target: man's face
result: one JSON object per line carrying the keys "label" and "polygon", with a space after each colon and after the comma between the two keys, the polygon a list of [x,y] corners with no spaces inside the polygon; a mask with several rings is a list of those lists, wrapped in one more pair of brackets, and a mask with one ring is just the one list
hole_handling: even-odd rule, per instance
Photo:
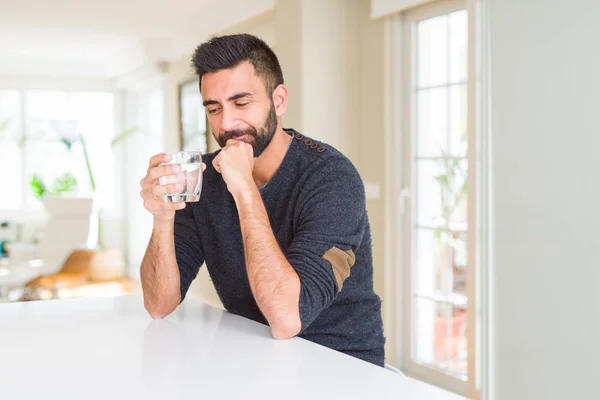
{"label": "man's face", "polygon": [[207,113],[215,138],[221,147],[224,147],[229,139],[241,140],[252,145],[255,157],[260,156],[270,143],[277,128],[277,118],[271,94],[267,94],[263,80],[256,75],[252,63],[245,62],[233,69],[227,69],[203,75],[201,85],[202,93]]}

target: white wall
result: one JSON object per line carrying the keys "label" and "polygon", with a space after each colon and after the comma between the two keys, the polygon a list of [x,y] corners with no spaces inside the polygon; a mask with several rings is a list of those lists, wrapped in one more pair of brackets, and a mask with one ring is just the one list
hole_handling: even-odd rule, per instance
{"label": "white wall", "polygon": [[357,141],[360,113],[358,105],[360,98],[358,94],[359,78],[358,66],[360,45],[359,40],[358,18],[359,0],[288,0],[277,2],[275,10],[276,40],[278,45],[277,54],[282,66],[285,81],[289,91],[288,111],[282,119],[284,127],[297,129],[307,136],[330,143],[356,163],[358,148]]}
{"label": "white wall", "polygon": [[600,36],[600,2],[593,0],[491,0],[491,16],[493,160],[495,216],[495,254],[494,283],[496,314],[493,321],[495,338],[493,368],[495,400],[529,399],[591,399],[600,397],[600,289],[600,250],[598,228],[600,224],[600,158],[598,154],[600,147],[600,47],[598,40]]}

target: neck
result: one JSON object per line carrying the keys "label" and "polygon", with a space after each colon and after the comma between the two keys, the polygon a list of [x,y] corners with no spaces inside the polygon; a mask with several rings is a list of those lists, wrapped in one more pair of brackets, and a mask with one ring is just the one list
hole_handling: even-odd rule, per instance
{"label": "neck", "polygon": [[269,181],[277,171],[282,162],[292,138],[279,125],[273,138],[268,146],[259,157],[255,159],[253,171],[253,177],[256,184],[260,187]]}

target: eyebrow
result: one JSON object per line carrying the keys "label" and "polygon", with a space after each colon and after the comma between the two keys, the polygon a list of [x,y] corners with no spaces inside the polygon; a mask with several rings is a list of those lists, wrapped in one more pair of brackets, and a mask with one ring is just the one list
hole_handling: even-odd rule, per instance
{"label": "eyebrow", "polygon": [[[248,92],[241,92],[233,95],[228,98],[227,101],[234,101],[241,98],[248,97],[252,97],[253,95],[252,93]],[[214,104],[219,104],[219,102],[215,100],[212,100],[208,99],[202,102],[204,107]]]}

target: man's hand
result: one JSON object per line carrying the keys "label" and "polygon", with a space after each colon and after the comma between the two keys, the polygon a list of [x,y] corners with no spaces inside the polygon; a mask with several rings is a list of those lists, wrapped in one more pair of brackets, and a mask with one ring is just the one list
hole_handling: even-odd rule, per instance
{"label": "man's hand", "polygon": [[245,191],[253,185],[255,185],[252,174],[254,164],[253,149],[251,145],[242,141],[230,139],[225,146],[213,161],[213,165],[218,172],[221,173],[229,191],[234,197]]}
{"label": "man's hand", "polygon": [[[177,175],[180,171],[180,165],[168,165],[160,166],[161,163],[169,162],[172,159],[170,155],[161,153],[154,156],[150,159],[149,166],[146,176],[140,181],[141,190],[140,195],[144,201],[144,206],[154,217],[156,221],[168,221],[174,219],[175,211],[185,208],[186,204],[182,202],[167,203],[162,200],[162,196],[169,193],[181,192],[184,187],[180,184],[174,184],[160,185],[158,181],[160,177],[172,175]],[[203,162],[202,169],[204,171],[206,167]]]}

